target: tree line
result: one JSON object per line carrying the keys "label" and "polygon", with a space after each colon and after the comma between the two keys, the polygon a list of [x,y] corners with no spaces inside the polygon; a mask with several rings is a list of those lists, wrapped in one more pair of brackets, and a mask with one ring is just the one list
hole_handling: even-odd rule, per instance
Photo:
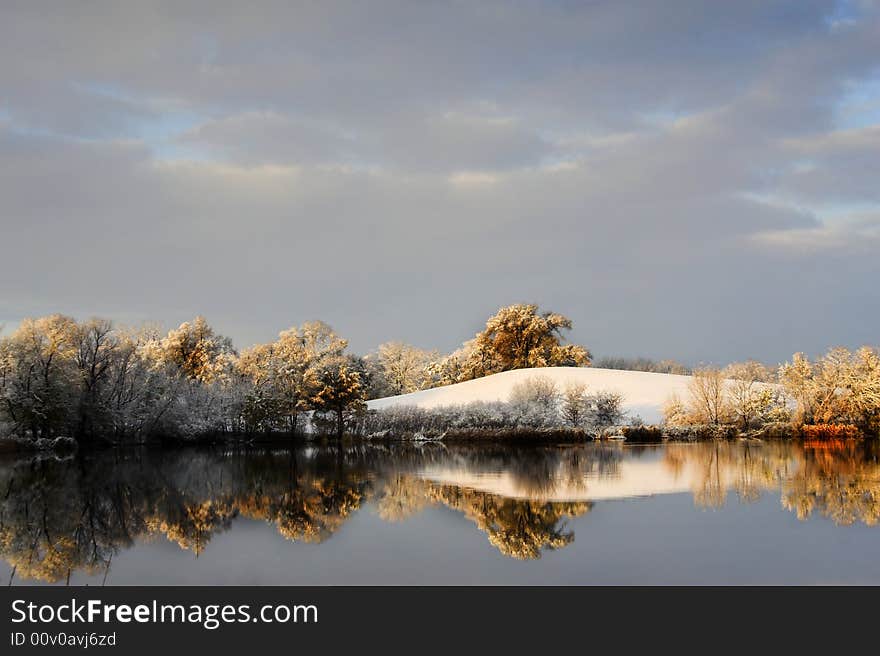
{"label": "tree line", "polygon": [[[590,430],[606,425],[596,417],[618,417],[620,399],[589,397],[583,389],[555,390],[552,404],[540,399],[425,412],[407,409],[367,417],[365,401],[469,380],[504,371],[528,367],[589,366],[593,358],[586,347],[565,343],[564,334],[573,322],[559,313],[541,312],[535,304],[505,306],[487,320],[485,328],[451,354],[444,355],[398,342],[387,342],[363,357],[349,352],[348,342],[322,321],[311,321],[281,332],[275,341],[236,352],[230,339],[216,332],[202,316],[167,332],[150,325],[128,329],[103,318],[78,321],[60,314],[23,321],[11,335],[0,338],[0,437],[13,436],[27,441],[54,440],[138,442],[153,438],[187,439],[218,434],[294,433],[305,428],[306,418],[320,431],[340,436],[347,430],[387,431],[422,420],[443,432],[447,429],[580,427]],[[687,398],[671,398],[665,409],[666,427],[705,426],[746,431],[772,426],[856,427],[869,435],[880,431],[880,354],[872,347],[851,351],[838,347],[813,361],[800,352],[777,369],[754,361],[694,369]],[[672,360],[658,363],[637,359],[633,363],[641,370],[684,371]],[[628,361],[613,358],[601,363],[620,367]]]}
{"label": "tree line", "polygon": [[718,427],[734,426],[743,431],[777,424],[787,424],[800,430],[804,427],[816,427],[805,432],[819,436],[849,435],[842,427],[855,427],[865,434],[877,435],[880,430],[880,351],[866,346],[853,351],[840,347],[834,348],[813,361],[802,353],[796,353],[791,360],[774,369],[755,361],[735,363],[723,368],[715,367],[699,368],[693,372],[687,398],[671,398],[665,409],[665,422],[672,426],[705,425]]}
{"label": "tree line", "polygon": [[63,436],[81,442],[94,440],[141,441],[150,438],[188,438],[217,433],[249,434],[274,431],[295,432],[302,427],[307,412],[318,427],[340,437],[353,420],[363,415],[366,400],[467,380],[515,368],[539,366],[584,366],[591,361],[587,348],[563,343],[562,332],[571,328],[571,321],[558,313],[540,312],[536,305],[521,304],[504,307],[489,319],[484,330],[447,357],[398,342],[386,343],[364,358],[348,352],[348,342],[322,321],[311,321],[281,332],[276,341],[236,352],[230,339],[216,332],[202,316],[165,333],[154,326],[126,328],[100,318],[79,322],[62,314],[24,320],[10,336],[0,338],[0,433],[30,440],[52,440]]}

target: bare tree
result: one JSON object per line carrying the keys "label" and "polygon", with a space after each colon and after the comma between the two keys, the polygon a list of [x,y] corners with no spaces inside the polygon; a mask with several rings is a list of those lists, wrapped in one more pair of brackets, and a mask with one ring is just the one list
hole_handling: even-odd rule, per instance
{"label": "bare tree", "polygon": [[571,383],[565,389],[562,394],[561,412],[564,419],[572,426],[580,426],[585,422],[587,407],[586,393],[587,385],[579,383]]}
{"label": "bare tree", "polygon": [[728,406],[737,421],[742,424],[742,429],[748,429],[751,424],[767,414],[774,401],[774,396],[765,383],[769,381],[771,377],[770,371],[762,364],[753,360],[729,364],[721,373],[723,378],[728,380],[727,386]]}
{"label": "bare tree", "polygon": [[554,380],[544,376],[533,376],[522,381],[513,386],[510,393],[509,402],[515,405],[520,404],[535,404],[545,408],[555,408],[559,400],[559,392]]}
{"label": "bare tree", "polygon": [[727,413],[725,398],[725,379],[720,369],[716,367],[706,367],[694,371],[689,386],[689,391],[693,414],[703,422],[717,425],[723,423]]}

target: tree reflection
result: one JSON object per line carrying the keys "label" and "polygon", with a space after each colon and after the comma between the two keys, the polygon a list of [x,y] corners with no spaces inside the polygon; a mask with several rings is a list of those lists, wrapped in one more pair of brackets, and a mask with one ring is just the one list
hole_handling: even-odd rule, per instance
{"label": "tree reflection", "polygon": [[461,512],[481,530],[488,534],[488,539],[502,554],[519,559],[540,559],[543,550],[553,550],[562,548],[574,542],[574,531],[566,530],[565,519],[582,515],[588,512],[593,504],[589,502],[570,503],[560,502],[539,502],[508,498],[456,486],[427,484],[427,493],[430,498]]}
{"label": "tree reflection", "polygon": [[876,525],[880,519],[880,466],[875,447],[854,441],[833,449],[815,448],[804,448],[802,463],[796,473],[784,483],[782,490],[782,502],[784,507],[797,513],[798,519],[805,519],[816,513],[829,518],[839,525],[849,525],[860,522],[870,526]]}
{"label": "tree reflection", "polygon": [[753,502],[765,491],[780,490],[782,507],[796,514],[799,519],[806,520],[815,513],[830,519],[840,526],[861,522],[872,527],[880,521],[880,464],[875,443],[852,440],[826,444],[802,445],[789,442],[772,442],[750,443],[717,441],[688,445],[669,445],[664,455],[664,461],[670,469],[681,474],[689,467],[693,473],[692,486],[695,503],[702,506],[716,507],[724,505],[728,491],[735,491],[742,502]]}
{"label": "tree reflection", "polygon": [[[755,443],[719,441],[640,450],[591,445],[555,447],[363,445],[272,450],[131,450],[95,454],[64,461],[53,459],[0,461],[0,555],[11,565],[13,577],[63,583],[74,571],[106,577],[115,555],[141,541],[166,539],[197,557],[210,547],[211,540],[243,518],[265,522],[290,542],[322,543],[368,503],[383,521],[401,522],[432,506],[453,509],[475,525],[501,555],[521,559],[537,559],[546,551],[564,548],[575,540],[569,521],[590,512],[598,482],[623,480],[628,463],[641,461],[639,472],[665,473],[665,480],[683,481],[672,492],[690,489],[697,506],[719,507],[734,493],[740,502],[753,502],[768,491],[781,494],[782,507],[804,520],[818,514],[842,525],[861,523],[874,526],[880,519],[880,468],[876,448],[862,442],[821,447],[782,442]],[[479,485],[485,480],[495,481],[499,486]]]}
{"label": "tree reflection", "polygon": [[281,455],[204,453],[153,454],[137,452],[121,459],[104,456],[83,462],[44,460],[10,463],[0,468],[0,482],[6,491],[0,515],[0,552],[13,568],[15,576],[51,582],[64,580],[74,570],[93,574],[109,567],[114,554],[133,545],[136,540],[163,537],[198,556],[204,551],[213,536],[229,528],[238,515],[270,522],[289,540],[320,542],[334,533],[350,514],[359,508],[366,495],[367,481],[357,468],[348,468],[336,457],[329,468],[324,458],[313,458],[308,469],[297,466],[294,452]]}

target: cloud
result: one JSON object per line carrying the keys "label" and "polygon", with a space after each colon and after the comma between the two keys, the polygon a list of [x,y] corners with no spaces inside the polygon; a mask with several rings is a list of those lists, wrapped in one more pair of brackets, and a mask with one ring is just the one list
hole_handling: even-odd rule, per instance
{"label": "cloud", "polygon": [[777,247],[786,251],[810,256],[825,251],[836,251],[843,252],[851,257],[870,256],[880,247],[880,214],[858,214],[847,216],[812,227],[786,230],[770,230],[757,233],[752,237],[756,243],[766,246]]}
{"label": "cloud", "polygon": [[880,168],[880,125],[858,129],[835,131],[793,139],[785,144],[791,155],[792,166],[779,182],[779,193],[802,201],[822,205],[841,203],[880,203],[880,187],[877,183],[877,172]]}
{"label": "cloud", "polygon": [[[793,1],[724,3],[707,12],[703,2],[666,3],[369,3],[297,4],[267,2],[251,11],[215,2],[90,6],[90,12],[26,3],[12,5],[0,29],[0,316],[12,318],[53,311],[179,322],[200,311],[243,346],[311,317],[328,320],[362,352],[391,337],[446,349],[469,337],[500,303],[536,301],[574,318],[575,338],[601,353],[643,354],[699,361],[754,356],[777,360],[792,352],[875,339],[868,330],[880,317],[877,277],[877,125],[841,128],[838,118],[854,87],[871,89],[877,72],[878,14],[872,5]],[[797,318],[819,303],[824,312],[809,322]]]}
{"label": "cloud", "polygon": [[247,112],[206,122],[180,136],[181,143],[206,149],[213,156],[248,165],[271,163],[296,164],[346,163],[354,166],[391,168],[406,171],[448,171],[460,169],[489,170],[505,169],[537,164],[550,150],[548,143],[513,118],[448,112],[437,115],[397,113],[382,125],[364,127],[349,133],[344,124],[284,115],[274,112]]}
{"label": "cloud", "polygon": [[183,144],[203,148],[211,155],[222,159],[250,165],[267,164],[309,164],[350,161],[354,158],[357,146],[355,139],[317,120],[304,119],[273,112],[262,112],[253,111],[208,121],[186,132],[177,139]]}

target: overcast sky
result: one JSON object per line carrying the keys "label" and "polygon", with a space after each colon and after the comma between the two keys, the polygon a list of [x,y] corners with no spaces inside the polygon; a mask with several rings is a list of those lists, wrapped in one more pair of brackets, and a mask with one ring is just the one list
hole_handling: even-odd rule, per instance
{"label": "overcast sky", "polygon": [[9,330],[23,317],[55,312],[175,325],[199,313],[243,348],[308,319],[323,318],[363,353],[392,338],[447,351],[473,335],[493,310],[512,302],[534,302],[573,318],[572,338],[601,355],[672,357],[692,363],[755,357],[776,362],[799,350],[817,353],[829,346],[880,343],[880,3],[797,0],[525,2],[44,2],[5,0],[0,8],[0,317]]}

